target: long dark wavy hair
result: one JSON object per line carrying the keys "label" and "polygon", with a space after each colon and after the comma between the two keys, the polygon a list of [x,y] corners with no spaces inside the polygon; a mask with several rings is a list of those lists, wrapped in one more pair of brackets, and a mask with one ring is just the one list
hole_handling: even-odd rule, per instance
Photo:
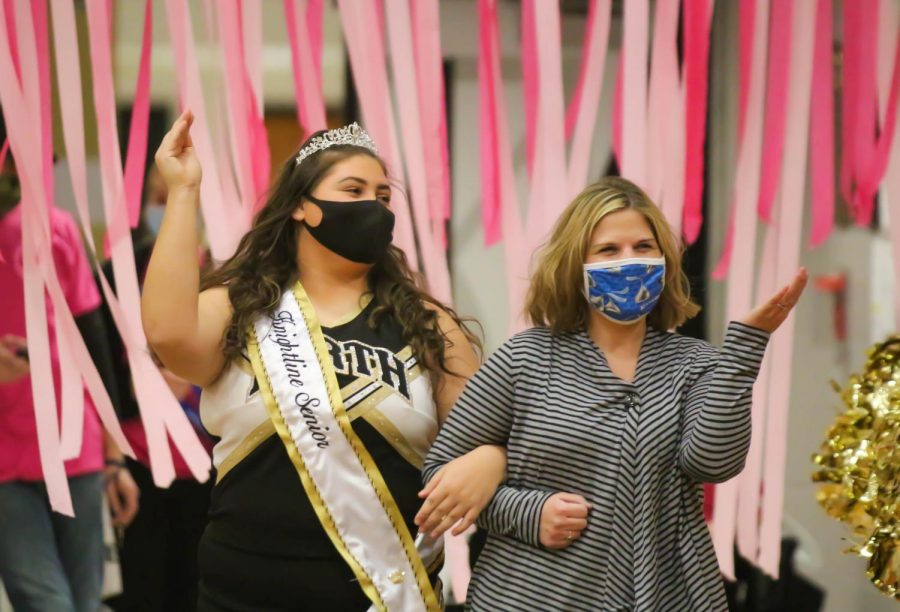
{"label": "long dark wavy hair", "polygon": [[[307,157],[298,167],[292,155],[285,163],[278,179],[271,189],[265,205],[255,216],[251,228],[242,238],[234,255],[219,267],[206,273],[201,280],[201,290],[217,286],[226,286],[234,314],[224,334],[222,348],[227,359],[239,358],[246,348],[247,331],[252,322],[263,313],[272,314],[280,302],[282,295],[297,279],[297,246],[302,224],[291,217],[303,197],[311,194],[335,164],[352,156],[366,155],[379,161],[387,174],[385,163],[368,149],[349,145],[336,145]],[[418,360],[436,382],[441,374],[458,375],[448,368],[444,352],[448,341],[438,325],[438,308],[444,311],[459,325],[465,336],[480,354],[482,350],[481,340],[457,313],[431,296],[425,288],[424,279],[412,271],[403,250],[391,245],[383,258],[374,265],[369,274],[369,285],[375,303],[368,322],[372,328],[385,318],[393,318],[401,327],[404,341],[409,344]],[[324,133],[318,131],[306,142]]]}

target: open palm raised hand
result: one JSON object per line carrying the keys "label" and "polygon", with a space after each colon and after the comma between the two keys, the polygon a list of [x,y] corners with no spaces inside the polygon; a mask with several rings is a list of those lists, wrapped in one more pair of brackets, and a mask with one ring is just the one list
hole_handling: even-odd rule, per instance
{"label": "open palm raised hand", "polygon": [[752,311],[742,319],[743,323],[770,333],[775,331],[784,321],[798,301],[808,281],[808,274],[805,268],[800,268],[791,283],[781,289],[767,301]]}

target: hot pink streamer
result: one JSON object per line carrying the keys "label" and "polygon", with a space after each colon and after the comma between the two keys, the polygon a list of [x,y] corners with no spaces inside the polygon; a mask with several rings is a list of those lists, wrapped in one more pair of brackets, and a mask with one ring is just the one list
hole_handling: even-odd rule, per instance
{"label": "hot pink streamer", "polygon": [[263,19],[262,18],[263,4],[257,1],[247,2],[241,0],[240,13],[243,18],[243,25],[239,48],[242,54],[243,76],[248,99],[246,120],[250,136],[252,171],[254,194],[253,206],[245,210],[249,221],[250,214],[264,205],[263,197],[269,185],[271,165],[268,137],[264,119],[265,103],[263,81],[262,52]]}
{"label": "hot pink streamer", "polygon": [[193,111],[195,118],[191,134],[197,154],[203,167],[204,179],[201,184],[201,206],[213,257],[217,260],[224,260],[232,254],[240,238],[247,228],[246,219],[234,202],[223,197],[223,183],[213,149],[206,113],[193,32],[187,5],[177,0],[166,0],[167,17],[175,59],[175,64],[179,90],[180,105]]}
{"label": "hot pink streamer", "polygon": [[592,0],[590,5],[586,35],[581,62],[581,73],[576,91],[567,115],[567,135],[569,131],[568,124],[572,122],[574,133],[570,135],[572,140],[568,179],[570,197],[574,197],[587,183],[591,150],[604,77],[610,26],[611,0]]}
{"label": "hot pink streamer", "polygon": [[[391,107],[383,39],[378,28],[374,29],[370,26],[384,17],[379,14],[374,0],[365,0],[358,2],[339,1],[338,5],[354,79],[366,125],[378,146],[380,154],[387,164],[391,175],[403,182],[403,167]],[[399,191],[392,196],[392,206],[397,218],[395,243],[407,253],[413,266],[417,267],[416,245],[409,204],[403,192]]]}
{"label": "hot pink streamer", "polygon": [[52,108],[52,101],[50,71],[49,32],[47,5],[43,2],[32,2],[32,8],[35,32],[35,43],[37,50],[37,57],[40,98],[41,122],[41,136],[43,160],[43,176],[45,192],[52,207],[55,203],[55,196],[53,176]]}
{"label": "hot pink streamer", "polygon": [[[621,175],[642,187],[646,186],[646,133],[648,43],[649,37],[649,0],[633,0],[625,4],[624,21],[622,101]],[[692,0],[686,0],[690,6]]]}
{"label": "hot pink streamer", "polygon": [[137,227],[140,219],[141,202],[146,162],[149,124],[150,78],[150,66],[152,50],[152,0],[147,0],[145,4],[144,27],[137,85],[132,111],[125,170],[125,191],[128,208],[129,224],[131,228]]}
{"label": "hot pink streamer", "polygon": [[857,81],[859,64],[858,46],[860,39],[859,29],[862,25],[860,11],[861,2],[844,2],[843,7],[843,15],[842,110],[841,114],[842,142],[840,185],[841,193],[848,208],[852,211],[852,189],[856,171],[855,147],[854,146],[856,129],[858,94],[859,90]]}
{"label": "hot pink streamer", "polygon": [[498,139],[498,120],[496,94],[498,82],[502,77],[494,67],[497,41],[496,6],[494,0],[478,0],[479,22],[479,54],[478,65],[479,87],[479,144],[481,164],[481,176],[482,224],[486,246],[491,246],[500,240],[502,233],[502,220]]}
{"label": "hot pink streamer", "polygon": [[[769,2],[763,1],[757,5],[752,24],[740,24],[745,28],[752,28],[750,60],[747,66],[747,74],[742,76],[742,86],[747,88],[747,103],[744,127],[740,140],[733,197],[733,218],[730,228],[737,226],[742,229],[732,243],[734,256],[727,260],[728,277],[726,319],[730,321],[742,318],[753,307],[753,270],[756,260],[757,221],[756,206],[758,195],[765,107],[767,36],[768,38]],[[747,464],[740,478],[716,486],[712,529],[713,541],[723,574],[730,579],[734,579],[734,542],[736,528],[740,547],[746,540],[747,531],[756,539],[758,499],[755,505],[745,499],[743,483],[747,482],[758,493],[763,430],[761,426],[765,413],[760,402],[754,400],[752,411],[753,435]],[[751,517],[735,519],[746,508]],[[755,388],[762,388],[765,379],[761,378]],[[755,544],[753,554],[747,558],[756,558]],[[747,555],[746,548],[741,548],[743,554]],[[739,494],[741,503],[738,507]]]}
{"label": "hot pink streamer", "polygon": [[708,60],[711,18],[713,7],[712,0],[684,0],[685,32],[685,171],[683,225],[684,237],[691,245],[699,235],[702,224],[702,199],[704,179],[704,145],[705,139],[708,78]]}
{"label": "hot pink streamer", "polygon": [[571,140],[575,133],[576,121],[580,112],[586,79],[592,73],[588,65],[592,56],[592,52],[596,50],[596,42],[593,36],[597,20],[597,13],[599,2],[595,0],[591,0],[588,6],[588,15],[586,20],[579,72],[579,77],[568,108],[565,120],[566,139]]}
{"label": "hot pink streamer", "polygon": [[878,59],[878,89],[879,123],[884,126],[888,109],[894,64],[893,60],[898,39],[900,35],[900,4],[892,0],[881,0],[879,4]]}
{"label": "hot pink streamer", "polygon": [[430,288],[438,299],[447,302],[452,301],[449,272],[447,267],[446,254],[441,243],[432,239],[431,232],[428,180],[419,101],[422,84],[417,82],[411,17],[408,0],[386,0],[385,4],[398,114],[400,121],[401,141],[403,146],[416,230],[419,240],[419,251],[428,280]]}
{"label": "hot pink streamer", "polygon": [[814,248],[824,243],[832,232],[834,219],[835,187],[834,145],[833,74],[833,25],[832,4],[830,0],[818,0],[813,73],[812,96],[816,103],[811,105],[810,118],[810,155],[812,218],[809,246]]}
{"label": "hot pink streamer", "polygon": [[846,144],[846,148],[853,148],[855,189],[852,195],[851,203],[858,224],[864,226],[869,225],[874,209],[874,191],[869,194],[863,194],[863,175],[873,162],[876,127],[878,123],[877,92],[877,58],[878,4],[876,0],[861,0],[858,4],[853,33],[857,39],[853,45],[856,53],[855,84],[856,91],[854,140]]}
{"label": "hot pink streamer", "polygon": [[[788,124],[785,142],[784,170],[780,194],[780,202],[776,278],[776,288],[788,284],[798,268],[800,252],[807,157],[812,67],[814,51],[816,1],[804,0],[794,5],[797,17],[792,33],[791,75],[788,96]],[[773,337],[769,357],[771,361],[771,376],[768,392],[768,411],[766,427],[766,455],[763,480],[765,492],[762,508],[759,563],[761,568],[777,579],[780,558],[787,434],[787,418],[789,405],[795,319],[791,315]]]}
{"label": "hot pink streamer", "polygon": [[875,194],[886,170],[895,132],[898,96],[900,92],[900,39],[897,40],[893,57],[893,71],[884,122],[881,127],[881,132],[865,158],[865,162],[861,161],[859,171],[855,208],[858,212],[857,222],[861,225],[869,225],[873,216]]}
{"label": "hot pink streamer", "polygon": [[537,134],[538,101],[541,86],[538,66],[535,15],[535,0],[523,0],[521,15],[522,43],[521,42],[523,93],[526,122],[525,126],[526,140],[526,167],[529,177],[533,175],[536,140]]}
{"label": "hot pink streamer", "polygon": [[420,115],[428,174],[428,188],[433,238],[447,251],[446,223],[451,212],[449,157],[447,130],[446,98],[440,34],[440,10],[437,0],[421,0],[409,3],[413,26],[413,43],[415,47],[416,71],[419,93]]}
{"label": "hot pink streamer", "polygon": [[790,35],[793,17],[792,9],[794,5],[793,0],[772,0],[768,79],[764,151],[758,213],[767,222],[771,222],[771,210],[778,186],[784,145],[788,80],[788,72],[790,64],[791,42]]}
{"label": "hot pink streamer", "polygon": [[216,5],[215,14],[220,40],[230,42],[222,45],[226,105],[232,157],[241,201],[246,209],[252,208],[257,200],[256,182],[254,178],[253,113],[251,109],[253,92],[246,78],[245,64],[240,43],[242,32],[239,0],[223,0]]}
{"label": "hot pink streamer", "polygon": [[[321,71],[322,49],[321,26],[322,13],[320,2],[305,0],[284,0],[284,7],[292,59],[295,91],[299,121],[304,132],[308,135],[327,128],[324,99],[322,90]],[[319,31],[318,39],[312,32]],[[320,5],[318,10],[313,10],[316,4]]]}
{"label": "hot pink streamer", "polygon": [[121,305],[119,316],[124,316],[123,326],[129,362],[133,373],[136,393],[147,438],[154,480],[160,486],[167,486],[174,478],[174,469],[166,432],[171,434],[172,440],[199,481],[207,479],[210,465],[209,458],[188,420],[150,357],[140,321],[140,295],[130,234],[127,229],[127,219],[121,212],[125,207],[124,186],[116,126],[110,43],[107,31],[108,18],[105,3],[88,3],[87,8],[93,75],[95,109],[97,117],[101,169],[106,217],[111,226],[111,246],[114,276]]}

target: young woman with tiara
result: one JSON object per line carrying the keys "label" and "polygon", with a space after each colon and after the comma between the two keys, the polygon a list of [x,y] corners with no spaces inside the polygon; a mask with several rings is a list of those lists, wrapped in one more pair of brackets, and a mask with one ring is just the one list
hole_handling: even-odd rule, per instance
{"label": "young woman with tiara", "polygon": [[[170,371],[203,387],[200,412],[206,428],[219,439],[212,454],[216,474],[208,525],[200,545],[200,610],[258,611],[273,610],[438,610],[442,604],[436,577],[442,561],[440,542],[417,532],[413,519],[420,505],[421,467],[431,443],[477,363],[476,338],[454,311],[431,297],[416,280],[402,251],[391,245],[394,218],[389,177],[369,135],[356,124],[313,135],[288,162],[233,256],[201,280],[197,262],[197,215],[201,170],[189,134],[192,117],[189,110],[177,120],[155,157],[170,194],[146,277],[142,302],[143,323],[152,348]],[[441,518],[447,525],[468,525],[505,476],[505,450],[486,445],[452,466],[468,485],[465,502]]]}

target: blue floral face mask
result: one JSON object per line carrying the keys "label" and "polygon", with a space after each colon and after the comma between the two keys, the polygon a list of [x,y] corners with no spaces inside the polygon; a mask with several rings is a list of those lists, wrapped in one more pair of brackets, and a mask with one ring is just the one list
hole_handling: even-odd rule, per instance
{"label": "blue floral face mask", "polygon": [[584,265],[584,292],[590,304],[601,314],[613,322],[624,324],[630,324],[638,321],[650,313],[660,298],[665,282],[665,257],[658,258],[632,258]]}

